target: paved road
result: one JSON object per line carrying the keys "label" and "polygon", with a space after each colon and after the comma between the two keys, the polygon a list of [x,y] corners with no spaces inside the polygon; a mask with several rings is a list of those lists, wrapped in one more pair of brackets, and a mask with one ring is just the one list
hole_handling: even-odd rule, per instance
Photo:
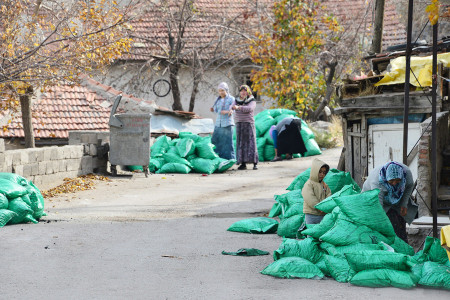
{"label": "paved road", "polygon": [[[256,248],[272,252],[281,244],[281,238],[276,235],[255,235],[226,232],[227,228],[234,222],[245,218],[267,214],[273,203],[273,195],[283,193],[294,177],[309,166],[312,157],[274,163],[261,163],[260,170],[234,171],[204,177],[198,174],[178,175],[152,175],[147,179],[141,174],[115,178],[110,182],[100,182],[95,189],[62,196],[46,202],[47,216],[38,224],[23,224],[3,227],[0,231],[1,240],[0,249],[2,266],[0,299],[44,298],[49,299],[277,299],[281,298],[324,299],[388,299],[404,297],[410,299],[448,299],[449,291],[425,289],[404,290],[393,288],[374,289],[358,287],[329,280],[278,279],[260,274],[261,270],[273,261],[272,256],[238,257],[220,255],[222,250],[236,251],[240,248]],[[335,168],[340,153],[340,149],[327,150],[319,157]]]}

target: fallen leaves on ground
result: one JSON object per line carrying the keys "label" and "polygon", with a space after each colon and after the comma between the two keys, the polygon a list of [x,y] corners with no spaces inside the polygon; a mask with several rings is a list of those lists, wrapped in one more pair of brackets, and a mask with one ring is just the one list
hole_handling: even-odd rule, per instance
{"label": "fallen leaves on ground", "polygon": [[44,198],[49,198],[54,197],[60,194],[69,193],[73,193],[79,191],[87,190],[95,188],[95,181],[112,181],[107,177],[99,175],[89,174],[88,175],[84,175],[73,178],[64,178],[64,183],[54,188],[41,192]]}

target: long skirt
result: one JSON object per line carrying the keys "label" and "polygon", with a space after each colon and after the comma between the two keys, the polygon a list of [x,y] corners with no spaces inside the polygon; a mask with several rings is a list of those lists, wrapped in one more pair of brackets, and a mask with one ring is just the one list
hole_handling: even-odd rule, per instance
{"label": "long skirt", "polygon": [[396,235],[407,243],[408,243],[408,239],[406,229],[406,222],[402,216],[395,210],[395,209],[391,208],[386,213],[394,229]]}
{"label": "long skirt", "polygon": [[221,127],[215,126],[211,141],[215,146],[215,151],[221,158],[228,159],[235,159],[235,154],[233,142],[233,126]]}
{"label": "long skirt", "polygon": [[301,123],[295,118],[290,124],[286,126],[285,130],[278,133],[277,144],[277,152],[278,156],[285,154],[290,154],[299,153],[303,155],[307,150],[306,148],[300,132],[301,128]]}
{"label": "long skirt", "polygon": [[236,148],[237,164],[247,163],[251,163],[256,164],[259,162],[259,158],[256,143],[256,134],[255,127],[254,123],[244,122],[237,122],[236,125]]}

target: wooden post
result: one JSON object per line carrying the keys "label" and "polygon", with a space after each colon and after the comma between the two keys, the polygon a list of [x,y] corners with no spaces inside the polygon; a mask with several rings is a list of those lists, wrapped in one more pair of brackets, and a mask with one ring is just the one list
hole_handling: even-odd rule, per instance
{"label": "wooden post", "polygon": [[373,35],[371,52],[375,54],[377,53],[381,53],[382,48],[383,28],[384,16],[385,0],[376,0],[375,7],[374,31]]}

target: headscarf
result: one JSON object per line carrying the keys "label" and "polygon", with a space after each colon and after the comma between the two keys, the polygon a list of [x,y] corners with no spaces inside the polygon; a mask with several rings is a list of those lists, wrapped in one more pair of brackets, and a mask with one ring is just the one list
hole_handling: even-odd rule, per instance
{"label": "headscarf", "polygon": [[[379,178],[379,183],[386,188],[388,192],[385,197],[384,202],[393,205],[398,203],[402,197],[405,190],[406,184],[406,173],[403,167],[399,164],[395,162],[389,162],[383,166],[380,171]],[[394,179],[402,179],[398,184],[394,186],[390,185],[388,181]]]}
{"label": "headscarf", "polygon": [[236,97],[235,100],[238,105],[244,105],[249,103],[255,100],[252,94],[251,88],[247,85],[242,85],[239,87],[239,91],[243,90],[243,89],[247,91],[247,95],[248,94],[246,98],[242,100],[241,101],[240,96]]}
{"label": "headscarf", "polygon": [[228,95],[229,91],[229,88],[227,83],[226,82],[222,82],[218,85],[218,89],[217,87],[218,91],[220,89],[225,90]]}

